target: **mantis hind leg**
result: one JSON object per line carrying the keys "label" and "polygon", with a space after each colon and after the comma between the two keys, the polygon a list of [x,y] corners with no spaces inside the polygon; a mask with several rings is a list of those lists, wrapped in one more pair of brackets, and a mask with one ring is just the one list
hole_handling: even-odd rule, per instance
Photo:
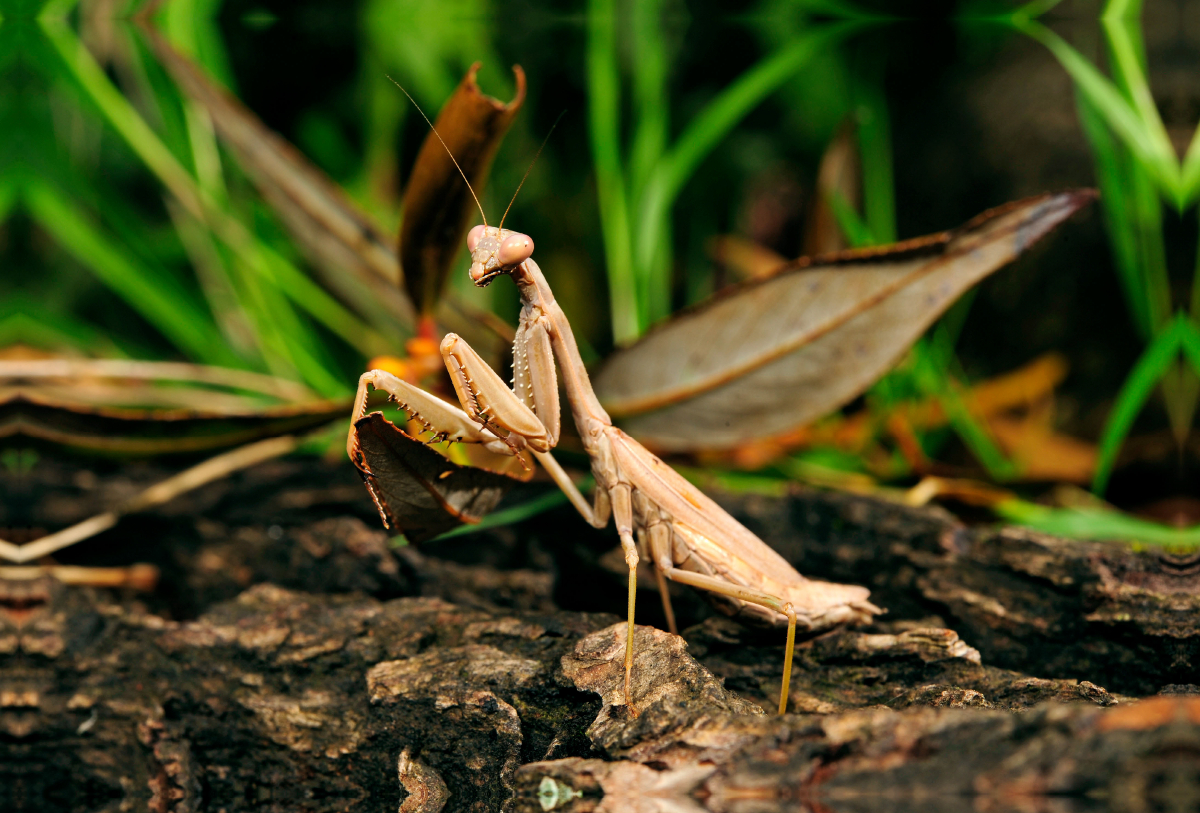
{"label": "mantis hind leg", "polygon": [[781,692],[779,703],[779,714],[785,714],[789,693],[797,618],[792,603],[783,601],[780,597],[729,582],[722,579],[672,567],[668,567],[664,568],[666,578],[698,588],[769,608],[786,616],[788,622]]}

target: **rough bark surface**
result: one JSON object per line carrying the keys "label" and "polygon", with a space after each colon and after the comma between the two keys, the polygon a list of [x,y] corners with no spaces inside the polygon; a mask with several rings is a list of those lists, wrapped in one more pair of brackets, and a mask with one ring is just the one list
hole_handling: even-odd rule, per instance
{"label": "rough bark surface", "polygon": [[[160,588],[147,596],[64,586],[45,580],[0,583],[0,810],[609,811],[933,811],[1186,810],[1200,806],[1200,699],[1195,676],[1198,564],[1114,545],[1075,543],[1023,532],[968,528],[941,510],[905,508],[861,497],[802,491],[782,499],[722,497],[731,511],[811,576],[868,584],[889,614],[869,628],[840,631],[798,643],[788,716],[770,715],[782,673],[782,633],[747,630],[706,610],[687,590],[675,595],[683,637],[645,626],[637,628],[633,717],[623,703],[624,635],[617,612],[623,607],[623,575],[604,569],[615,539],[558,510],[510,528],[413,550],[390,545],[352,471],[290,461],[261,467],[121,525],[60,558],[75,564],[151,561],[163,572]],[[138,469],[116,482],[50,466],[4,507],[8,529],[58,527],[136,483]],[[639,618],[661,624],[650,580],[639,604]]]}

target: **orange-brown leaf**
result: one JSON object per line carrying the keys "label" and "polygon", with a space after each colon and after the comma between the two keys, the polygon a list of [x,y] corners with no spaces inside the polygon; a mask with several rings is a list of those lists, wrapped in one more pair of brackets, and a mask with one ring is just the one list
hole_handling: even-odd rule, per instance
{"label": "orange-brown leaf", "polygon": [[475,201],[451,158],[451,153],[478,196],[482,194],[491,165],[499,145],[521,106],[525,96],[525,76],[519,65],[513,67],[516,83],[516,96],[507,104],[482,94],[476,82],[477,63],[472,66],[454,94],[443,107],[435,123],[437,135],[430,131],[421,148],[404,195],[404,214],[399,241],[405,288],[422,313],[430,313],[438,301],[453,259],[463,249],[466,232],[473,219],[480,217]]}

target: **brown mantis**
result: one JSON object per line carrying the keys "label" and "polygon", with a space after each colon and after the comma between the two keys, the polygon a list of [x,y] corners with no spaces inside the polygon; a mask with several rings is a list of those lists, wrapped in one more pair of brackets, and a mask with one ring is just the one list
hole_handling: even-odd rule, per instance
{"label": "brown mantis", "polygon": [[[481,288],[501,276],[509,276],[517,286],[522,306],[513,348],[513,389],[460,337],[449,333],[439,346],[463,410],[381,370],[370,370],[360,378],[346,450],[378,503],[370,466],[358,446],[353,424],[365,415],[368,386],[384,390],[437,439],[482,444],[491,451],[514,454],[530,450],[589,524],[602,529],[614,518],[628,570],[627,638],[625,656],[625,703],[636,716],[629,691],[632,673],[637,566],[642,555],[650,557],[672,634],[676,631],[666,580],[701,589],[718,610],[750,625],[788,628],[779,714],[786,712],[796,628],[815,633],[844,624],[865,621],[881,611],[869,602],[866,588],[805,579],[782,557],[661,460],[613,424],[594,393],[571,328],[532,255],[534,244],[528,235],[485,224],[469,232],[470,279]],[[550,453],[560,435],[560,404],[556,360],[565,395],[596,481],[591,505]]]}

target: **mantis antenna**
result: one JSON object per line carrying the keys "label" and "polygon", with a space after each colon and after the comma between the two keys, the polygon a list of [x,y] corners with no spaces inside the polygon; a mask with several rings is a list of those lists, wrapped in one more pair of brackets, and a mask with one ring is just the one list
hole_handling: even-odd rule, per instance
{"label": "mantis antenna", "polygon": [[406,95],[429,125],[431,130],[441,143],[462,177],[478,207],[485,226],[487,225],[485,213],[466,175],[433,124],[408,91],[388,74],[387,78],[391,81]]}
{"label": "mantis antenna", "polygon": [[544,148],[555,128],[567,111],[564,109],[559,115],[551,127],[531,162],[520,182],[502,216],[498,229],[502,229],[503,223],[517,196]]}

